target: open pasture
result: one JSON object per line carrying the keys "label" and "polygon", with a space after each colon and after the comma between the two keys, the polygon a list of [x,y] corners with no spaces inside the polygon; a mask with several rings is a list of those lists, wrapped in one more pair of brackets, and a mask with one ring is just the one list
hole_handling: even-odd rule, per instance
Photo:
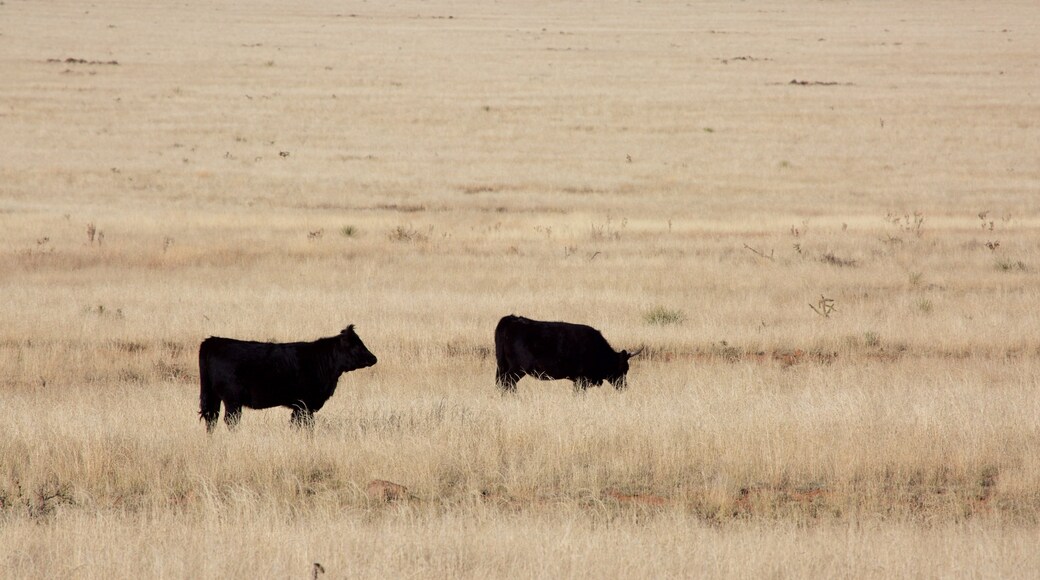
{"label": "open pasture", "polygon": [[[1040,160],[1040,8],[1035,2],[516,2],[97,2],[0,2],[0,468],[0,577],[869,577],[1035,577],[1040,567]],[[198,415],[198,344],[209,335],[292,342],[332,335],[351,322],[380,363],[345,375],[310,433],[289,428],[289,410],[245,411],[239,431],[206,434]],[[575,397],[569,383],[521,380],[515,397],[496,392],[493,331],[508,313],[591,324],[618,349],[644,347],[621,394],[606,385]],[[393,502],[369,491],[373,479],[408,487]]]}

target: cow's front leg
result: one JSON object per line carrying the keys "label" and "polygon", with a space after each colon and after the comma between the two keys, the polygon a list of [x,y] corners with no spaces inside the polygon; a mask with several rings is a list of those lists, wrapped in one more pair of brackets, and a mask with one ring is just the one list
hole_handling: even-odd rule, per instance
{"label": "cow's front leg", "polygon": [[523,375],[520,373],[504,370],[499,368],[496,373],[496,385],[505,393],[515,393],[517,382]]}
{"label": "cow's front leg", "polygon": [[242,408],[240,405],[232,405],[225,402],[225,411],[224,420],[229,430],[234,430],[239,424],[241,416]]}
{"label": "cow's front leg", "polygon": [[294,406],[290,420],[291,425],[296,428],[304,428],[313,429],[314,421],[313,411],[312,411],[301,403],[297,406]]}

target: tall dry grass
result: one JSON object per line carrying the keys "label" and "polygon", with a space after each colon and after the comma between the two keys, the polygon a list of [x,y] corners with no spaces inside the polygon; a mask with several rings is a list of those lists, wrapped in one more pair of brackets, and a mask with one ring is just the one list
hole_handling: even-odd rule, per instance
{"label": "tall dry grass", "polygon": [[[415,576],[458,577],[1035,576],[1040,497],[1038,363],[1040,356],[1037,127],[1040,38],[1023,24],[1037,17],[1033,3],[709,4],[357,5],[228,2],[0,5],[0,281],[0,575],[99,577]],[[352,322],[381,363],[345,376],[311,434],[290,429],[287,411],[246,411],[239,431],[206,437],[197,417],[197,345],[208,334],[287,342],[332,334]],[[600,388],[578,397],[564,384],[523,380],[515,397],[502,397],[493,386],[492,333],[498,317],[510,313],[593,324],[618,348],[646,347],[623,394]],[[375,478],[407,485],[406,497],[388,503],[367,492]]]}

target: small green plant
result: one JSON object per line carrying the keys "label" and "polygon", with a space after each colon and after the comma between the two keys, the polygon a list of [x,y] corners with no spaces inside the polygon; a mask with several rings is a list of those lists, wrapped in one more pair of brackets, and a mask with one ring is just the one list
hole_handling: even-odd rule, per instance
{"label": "small green plant", "polygon": [[659,306],[646,311],[643,316],[645,322],[652,325],[677,325],[682,323],[685,319],[685,315],[682,311],[675,309],[671,309]]}
{"label": "small green plant", "polygon": [[358,231],[356,227],[352,225],[346,225],[341,228],[340,232],[343,237],[351,238],[357,235]]}
{"label": "small green plant", "polygon": [[920,272],[909,272],[909,282],[910,286],[915,288],[920,287],[923,280],[923,274]]}
{"label": "small green plant", "polygon": [[868,331],[864,333],[864,344],[871,347],[875,347],[880,346],[880,338],[877,332],[872,331]]}
{"label": "small green plant", "polygon": [[928,299],[922,298],[915,301],[915,307],[921,312],[925,314],[929,314],[934,310],[934,305],[932,301]]}

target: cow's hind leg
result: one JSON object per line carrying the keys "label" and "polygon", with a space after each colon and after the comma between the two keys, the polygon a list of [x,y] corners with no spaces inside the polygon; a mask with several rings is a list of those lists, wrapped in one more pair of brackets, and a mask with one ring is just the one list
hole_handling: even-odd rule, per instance
{"label": "cow's hind leg", "polygon": [[586,379],[583,378],[573,379],[573,390],[575,395],[585,394],[591,383]]}
{"label": "cow's hind leg", "polygon": [[218,422],[219,414],[219,406],[218,409],[210,413],[205,412],[201,413],[201,417],[205,420],[207,433],[212,433],[216,427]]}
{"label": "cow's hind leg", "polygon": [[302,428],[313,429],[314,423],[314,416],[312,411],[304,406],[294,406],[290,420],[291,425],[296,428]]}
{"label": "cow's hind leg", "polygon": [[225,403],[225,411],[224,420],[229,430],[235,430],[239,424],[241,417],[242,409],[241,405],[232,405],[226,402]]}
{"label": "cow's hind leg", "polygon": [[200,406],[199,416],[205,421],[207,432],[210,433],[215,429],[219,416],[221,400],[212,386],[203,366],[201,377]]}
{"label": "cow's hind leg", "polygon": [[207,433],[212,433],[216,427],[218,422],[220,409],[220,401],[218,398],[215,403],[208,406],[204,404],[200,412],[200,417],[205,421]]}

